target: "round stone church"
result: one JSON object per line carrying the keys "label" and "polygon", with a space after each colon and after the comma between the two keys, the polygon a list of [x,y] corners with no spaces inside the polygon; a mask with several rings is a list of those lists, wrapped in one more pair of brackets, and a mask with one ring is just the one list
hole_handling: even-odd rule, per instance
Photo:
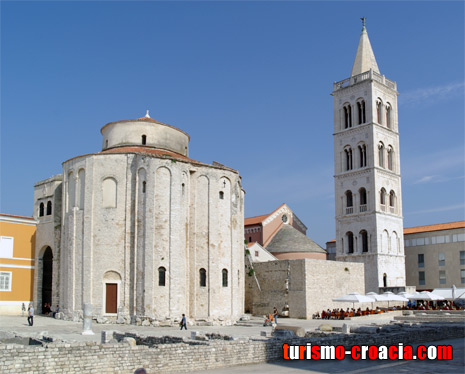
{"label": "round stone church", "polygon": [[209,165],[189,158],[189,135],[180,129],[152,119],[147,113],[145,117],[108,123],[100,129],[103,139],[101,152],[76,157],[63,162],[63,174],[35,183],[34,216],[38,220],[36,244],[37,268],[34,287],[34,299],[40,309],[45,303],[58,304],[65,318],[81,319],[84,304],[92,304],[93,313],[96,318],[115,319],[119,322],[154,321],[174,320],[184,313],[191,319],[227,323],[239,319],[244,307],[244,250],[243,241],[244,191],[237,171],[215,162]]}

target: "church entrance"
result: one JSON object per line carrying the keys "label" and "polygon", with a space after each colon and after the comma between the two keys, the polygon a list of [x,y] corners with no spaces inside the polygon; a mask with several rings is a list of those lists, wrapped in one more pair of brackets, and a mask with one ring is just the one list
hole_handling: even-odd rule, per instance
{"label": "church entrance", "polygon": [[47,247],[43,254],[42,261],[42,305],[39,306],[43,308],[46,303],[51,305],[52,301],[52,290],[53,268],[53,254],[51,248]]}
{"label": "church entrance", "polygon": [[110,314],[116,314],[117,312],[117,286],[119,286],[115,283],[106,283],[106,300],[105,313]]}

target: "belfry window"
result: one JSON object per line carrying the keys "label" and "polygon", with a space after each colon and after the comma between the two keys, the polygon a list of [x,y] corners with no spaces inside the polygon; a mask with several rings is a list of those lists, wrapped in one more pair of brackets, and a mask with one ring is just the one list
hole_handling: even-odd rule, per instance
{"label": "belfry window", "polygon": [[352,214],[353,212],[353,196],[351,191],[350,190],[345,192],[346,200],[346,214]]}
{"label": "belfry window", "polygon": [[203,268],[202,267],[199,271],[199,283],[200,287],[206,287],[206,270]]}
{"label": "belfry window", "polygon": [[395,206],[395,202],[396,198],[395,193],[393,190],[391,190],[389,196],[389,204],[391,212],[392,213],[394,213]]}
{"label": "belfry window", "polygon": [[227,269],[223,269],[222,272],[222,286],[224,287],[228,287],[228,273]]}
{"label": "belfry window", "polygon": [[39,217],[45,216],[44,215],[44,203],[40,203],[39,210]]}
{"label": "belfry window", "polygon": [[351,148],[347,148],[344,150],[345,154],[345,169],[346,171],[354,169],[353,168],[353,163],[352,150]]}
{"label": "belfry window", "polygon": [[345,106],[344,104],[344,128],[346,129],[352,127],[352,117],[351,108],[350,104],[346,104]]}
{"label": "belfry window", "polygon": [[383,143],[379,143],[378,148],[379,166],[383,168],[384,168],[384,145]]}
{"label": "belfry window", "polygon": [[387,150],[388,165],[388,169],[392,171],[393,169],[393,150],[391,146],[389,146]]}
{"label": "belfry window", "polygon": [[382,112],[383,104],[381,100],[379,98],[376,103],[377,113],[377,122],[378,124],[382,124]]}
{"label": "belfry window", "polygon": [[357,102],[358,116],[358,124],[363,124],[366,122],[365,101],[363,100]]}
{"label": "belfry window", "polygon": [[52,213],[52,203],[53,202],[49,201],[47,203],[47,210],[46,215],[51,215]]}
{"label": "belfry window", "polygon": [[386,106],[386,124],[387,128],[391,129],[391,114],[392,110],[390,105],[388,103]]}
{"label": "belfry window", "polygon": [[367,231],[363,230],[360,233],[361,240],[362,244],[362,252],[368,252],[368,236]]}
{"label": "belfry window", "polygon": [[165,286],[166,284],[166,268],[164,267],[159,267],[158,270],[159,279],[158,284],[160,286]]}
{"label": "belfry window", "polygon": [[348,252],[349,253],[354,253],[354,240],[353,233],[351,232],[347,232],[346,237],[347,235]]}
{"label": "belfry window", "polygon": [[359,152],[360,167],[365,167],[367,166],[366,157],[366,145],[364,144],[358,146]]}
{"label": "belfry window", "polygon": [[146,145],[146,137],[147,139],[146,135],[142,135],[142,145]]}
{"label": "belfry window", "polygon": [[386,203],[386,191],[383,187],[380,192],[380,204],[384,206]]}
{"label": "belfry window", "polygon": [[367,195],[366,190],[365,188],[361,188],[359,191],[360,199],[360,212],[366,212],[367,210]]}

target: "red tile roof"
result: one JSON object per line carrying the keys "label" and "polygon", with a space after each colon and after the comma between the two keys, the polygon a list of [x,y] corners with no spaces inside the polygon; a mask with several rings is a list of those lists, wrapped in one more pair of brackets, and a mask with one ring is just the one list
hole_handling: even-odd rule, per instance
{"label": "red tile roof", "polygon": [[252,217],[248,218],[245,218],[244,222],[244,226],[252,225],[261,223],[268,217],[283,206],[286,204],[284,203],[277,208],[273,211],[271,213],[259,216]]}
{"label": "red tile roof", "polygon": [[158,149],[155,149],[151,147],[135,146],[122,146],[120,147],[110,148],[105,150],[99,153],[141,153],[153,155],[164,156],[170,158],[178,159],[193,162],[199,163],[199,162],[191,159],[183,155],[170,151]]}
{"label": "red tile roof", "polygon": [[465,221],[458,221],[454,222],[429,225],[413,227],[409,228],[404,228],[404,235],[409,234],[427,232],[445,230],[461,228],[465,228]]}

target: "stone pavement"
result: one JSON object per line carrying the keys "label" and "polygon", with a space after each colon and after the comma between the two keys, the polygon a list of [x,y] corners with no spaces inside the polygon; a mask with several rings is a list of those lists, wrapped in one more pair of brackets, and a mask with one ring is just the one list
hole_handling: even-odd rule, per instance
{"label": "stone pavement", "polygon": [[[59,320],[39,315],[34,317],[34,327],[28,326],[26,317],[0,315],[0,336],[2,331],[13,332],[20,336],[33,336],[46,331],[44,335],[68,342],[95,342],[100,343],[100,333],[104,330],[114,330],[124,332],[136,332],[139,334],[149,336],[165,336],[190,337],[190,331],[199,331],[201,334],[214,332],[239,338],[252,337],[260,337],[260,331],[266,331],[271,332],[271,327],[263,327],[263,318],[255,317],[251,317],[252,320],[242,323],[242,326],[188,326],[188,331],[184,330],[180,331],[179,327],[165,327],[141,326],[117,324],[101,324],[93,323],[92,328],[95,335],[81,335],[82,329],[82,322],[76,322]],[[309,320],[285,318],[280,318],[278,321],[280,325],[289,325],[302,327],[308,331],[314,331],[322,324],[329,324],[335,327],[339,327],[344,324],[351,325],[369,325],[373,323],[380,324],[386,324],[393,320],[401,312],[390,312],[385,315],[360,317],[349,320]]]}

